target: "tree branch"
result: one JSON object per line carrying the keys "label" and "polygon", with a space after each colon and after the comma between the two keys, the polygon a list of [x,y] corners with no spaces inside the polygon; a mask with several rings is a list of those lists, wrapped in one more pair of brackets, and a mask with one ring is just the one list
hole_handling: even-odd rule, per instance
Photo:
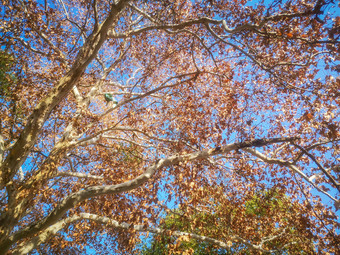
{"label": "tree branch", "polygon": [[48,216],[41,220],[23,229],[16,232],[9,237],[9,242],[13,243],[23,238],[29,237],[57,222],[67,211],[86,199],[103,195],[116,194],[129,191],[139,187],[152,178],[156,171],[162,168],[175,165],[181,162],[187,162],[195,160],[204,159],[217,155],[229,153],[231,151],[254,146],[258,147],[278,143],[292,141],[299,138],[294,137],[287,138],[258,139],[239,143],[234,143],[223,146],[182,155],[176,155],[163,159],[158,160],[152,165],[147,168],[144,173],[132,180],[120,184],[112,185],[92,186],[71,194],[62,200]]}
{"label": "tree branch", "polygon": [[52,225],[47,228],[41,233],[30,240],[20,245],[12,252],[12,255],[23,255],[27,254],[33,250],[34,249],[38,247],[43,243],[47,241],[59,231],[69,224],[76,221],[81,220],[83,220],[81,216],[74,215],[70,217],[62,220]]}
{"label": "tree branch", "polygon": [[292,163],[288,161],[277,159],[270,158],[259,152],[253,149],[249,148],[244,148],[243,150],[250,153],[254,156],[261,159],[263,161],[270,164],[277,164],[282,166],[286,166],[288,167],[296,173],[298,174],[306,181],[310,184],[316,189],[320,192],[324,194],[334,201],[337,202],[338,202],[338,200],[320,188],[314,183],[313,183],[311,178],[310,178],[301,171]]}
{"label": "tree branch", "polygon": [[[213,238],[201,235],[186,232],[178,231],[173,231],[156,227],[147,227],[144,225],[135,225],[124,222],[121,223],[108,217],[104,216],[100,216],[95,214],[85,213],[81,213],[78,215],[74,215],[58,222],[49,227],[37,236],[33,238],[29,241],[20,246],[17,250],[12,253],[15,255],[23,255],[28,253],[49,239],[62,229],[68,224],[81,220],[89,220],[101,224],[115,228],[119,229],[128,230],[132,228],[138,232],[147,232],[159,235],[162,234],[167,234],[176,237],[181,237],[186,236],[202,242],[208,242],[221,248],[228,249],[230,248],[230,244]],[[230,240],[234,242],[239,242],[254,250],[263,251],[261,252],[270,253],[278,250],[267,250],[262,248],[263,244],[269,241],[271,241],[283,235],[286,232],[282,232],[282,233],[264,238],[262,239],[260,244],[258,245],[253,244],[242,238],[238,236],[230,236]]]}
{"label": "tree branch", "polygon": [[85,70],[88,65],[95,57],[97,53],[107,38],[107,32],[112,25],[117,19],[117,17],[127,4],[129,0],[121,0],[117,5],[113,4],[110,12],[105,20],[100,26],[97,32],[93,32],[87,39],[84,45],[79,52],[74,64],[69,71],[49,93],[45,98],[40,101],[29,118],[25,127],[20,136],[6,158],[2,166],[0,180],[0,188],[2,188],[10,183],[12,178],[22,164],[26,159],[30,150],[35,143],[42,127],[52,111],[61,100],[71,91],[73,87]]}
{"label": "tree branch", "polygon": [[58,172],[57,174],[52,177],[52,178],[61,177],[71,177],[80,178],[93,179],[101,180],[105,179],[101,176],[94,175],[82,173],[74,172]]}
{"label": "tree branch", "polygon": [[328,178],[333,184],[337,189],[340,193],[340,184],[335,181],[335,180],[328,172],[318,161],[314,156],[302,147],[294,143],[292,143],[294,146],[298,148],[305,154],[315,162],[315,163],[319,168]]}
{"label": "tree branch", "polygon": [[[149,91],[144,93],[144,94],[130,98],[118,103],[115,107],[109,109],[100,115],[101,118],[121,106],[136,100],[141,99],[148,96],[153,94],[163,89],[177,86],[178,85],[184,83],[182,82],[187,82],[193,80],[197,77],[199,73],[198,72],[194,72],[192,73],[180,74],[176,76],[170,78],[163,82],[160,86]],[[174,79],[180,79],[186,76],[191,76],[189,75],[193,76],[185,80],[177,82],[172,84],[166,85],[167,83]]]}
{"label": "tree branch", "polygon": [[3,161],[3,160],[5,149],[5,143],[3,137],[1,133],[1,126],[0,129],[0,169]]}

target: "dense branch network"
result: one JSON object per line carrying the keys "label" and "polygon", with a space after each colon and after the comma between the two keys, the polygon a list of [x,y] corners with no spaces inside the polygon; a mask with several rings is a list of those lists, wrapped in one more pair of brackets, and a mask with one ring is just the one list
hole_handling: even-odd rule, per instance
{"label": "dense branch network", "polygon": [[111,194],[117,194],[129,191],[138,187],[139,187],[152,178],[156,171],[165,167],[175,165],[181,162],[187,162],[206,158],[221,154],[225,154],[233,150],[242,149],[254,146],[254,143],[258,147],[283,142],[287,142],[299,139],[295,137],[293,138],[282,138],[264,139],[231,144],[224,146],[183,155],[177,155],[162,159],[157,160],[154,164],[147,168],[143,174],[132,180],[127,182],[115,185],[104,185],[89,187],[74,193],[65,198],[46,218],[35,224],[13,234],[9,239],[14,242],[24,237],[31,236],[57,221],[66,213],[66,211],[83,201],[92,197]]}
{"label": "dense branch network", "polygon": [[[59,231],[69,224],[73,223],[77,221],[86,220],[92,221],[115,229],[129,230],[133,229],[134,231],[143,233],[144,232],[150,233],[158,235],[168,235],[181,238],[186,237],[194,239],[200,241],[204,242],[208,242],[221,248],[230,249],[230,244],[216,239],[200,235],[179,231],[173,231],[169,229],[165,229],[153,227],[148,227],[144,225],[133,225],[125,222],[121,223],[115,220],[108,217],[98,215],[89,213],[80,213],[79,215],[75,215],[67,218],[56,223],[50,226],[36,237],[32,238],[32,240],[18,248],[12,253],[16,255],[26,254],[36,248],[40,245],[45,242]],[[258,245],[250,243],[242,238],[238,236],[230,236],[230,242],[238,242],[245,245],[253,250],[258,251],[264,252],[269,254],[273,252],[279,252],[279,250],[267,250],[261,247],[266,243],[276,239],[284,234],[284,232],[263,238]]]}
{"label": "dense branch network", "polygon": [[[133,1],[124,0],[116,1],[104,8],[105,4],[95,0],[84,6],[80,6],[87,17],[82,25],[71,15],[73,8],[61,1],[61,28],[67,22],[75,35],[72,42],[61,45],[54,37],[54,32],[48,33],[49,25],[32,25],[31,30],[39,42],[33,44],[24,37],[14,36],[22,51],[43,58],[64,70],[54,78],[50,89],[32,107],[21,131],[10,142],[0,126],[0,187],[4,195],[0,221],[0,251],[6,252],[15,245],[14,254],[26,254],[47,242],[59,231],[65,230],[68,225],[87,220],[120,229],[159,234],[167,233],[177,237],[187,236],[200,241],[206,241],[225,249],[231,248],[227,242],[193,233],[148,227],[117,221],[112,218],[89,213],[79,213],[69,216],[68,212],[93,198],[101,199],[106,195],[121,194],[142,189],[155,181],[156,176],[178,175],[177,167],[180,163],[208,161],[213,166],[215,156],[225,156],[232,152],[264,162],[266,170],[275,165],[287,169],[304,180],[305,184],[332,200],[336,205],[340,204],[338,197],[324,187],[323,182],[340,192],[340,185],[329,155],[325,155],[323,162],[311,153],[312,148],[324,153],[327,143],[335,145],[329,153],[336,151],[338,131],[335,123],[337,119],[330,113],[321,121],[315,117],[322,107],[314,109],[329,97],[330,106],[338,102],[331,89],[320,87],[316,73],[309,72],[318,61],[332,55],[339,42],[335,28],[329,30],[329,39],[304,34],[310,26],[320,27],[322,10],[327,3],[323,1],[279,13],[269,14],[259,17],[251,17],[234,24],[227,18],[210,18],[207,11],[200,16],[190,14],[188,19],[169,16],[169,22],[164,22],[141,4]],[[302,106],[295,114],[305,111],[297,124],[292,124],[287,132],[283,126],[292,119],[293,114],[285,119],[283,115],[291,109],[283,110],[272,123],[283,123],[276,132],[270,131],[262,137],[279,137],[254,139],[262,133],[251,127],[252,119],[246,120],[247,114],[254,115],[265,122],[265,117],[256,111],[261,104],[255,100],[264,90],[269,95],[263,95],[263,105],[272,103],[277,105],[263,109],[274,112],[281,101],[297,100]],[[285,233],[264,236],[256,245],[238,235],[230,235],[230,241],[242,243],[250,249],[268,253],[276,251],[264,247]],[[49,203],[50,210],[36,216],[34,221],[25,223],[25,217],[34,211],[40,200]],[[284,47],[296,43],[302,49],[292,47],[290,59],[285,53],[274,51],[270,39],[275,43],[282,39]],[[305,19],[305,31],[293,35],[291,27],[277,28],[281,24]],[[304,131],[318,126],[324,127],[317,135],[328,137],[326,142],[313,134],[309,145]],[[126,164],[125,172],[133,173],[114,177],[117,165],[104,168],[105,162]],[[58,185],[68,191],[54,199],[43,199]],[[117,104],[103,103],[98,99],[107,94],[121,98]],[[32,7],[22,3],[16,8],[28,17],[32,16]],[[25,169],[25,178],[17,177],[29,161],[33,161],[31,171]],[[277,149],[278,156],[268,153],[270,144]],[[56,22],[45,10],[47,24]],[[331,76],[326,76],[327,84],[336,84]],[[306,126],[303,131],[294,128],[302,123]],[[42,72],[56,72],[47,66]],[[191,122],[195,122],[196,130],[189,129]],[[59,119],[65,121],[57,132]],[[300,71],[304,80],[296,82]],[[228,136],[228,144],[222,142],[224,136]],[[85,163],[88,158],[93,161],[93,165]],[[325,33],[319,28],[312,33]],[[207,111],[204,103],[212,105]],[[216,85],[216,92],[208,87]],[[161,120],[162,114],[171,116]],[[224,127],[230,134],[222,133]],[[316,98],[312,103],[307,97]],[[252,83],[250,76],[256,77]],[[310,107],[306,111],[304,103]],[[237,157],[231,156],[235,163]]]}

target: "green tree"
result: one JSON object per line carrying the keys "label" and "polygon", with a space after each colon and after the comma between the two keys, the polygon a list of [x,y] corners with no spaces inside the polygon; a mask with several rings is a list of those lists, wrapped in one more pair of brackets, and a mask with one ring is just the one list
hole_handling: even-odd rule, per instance
{"label": "green tree", "polygon": [[[136,251],[136,253],[144,255],[152,255],[171,254],[174,249],[176,252],[184,254],[194,254],[198,255],[209,254],[229,254],[226,250],[221,248],[206,241],[198,241],[187,236],[183,236],[175,237],[171,235],[171,231],[176,231],[185,232],[190,231],[190,227],[191,221],[186,221],[186,222],[182,220],[182,210],[174,210],[165,216],[165,218],[160,220],[163,222],[160,226],[162,229],[169,230],[169,232],[162,235],[153,235],[152,238],[148,238],[144,243],[138,245],[139,248]],[[197,219],[202,220],[205,216],[197,214],[192,216],[191,220]]]}
{"label": "green tree", "polygon": [[[294,204],[283,192],[276,188],[273,188],[265,191],[261,190],[252,194],[245,202],[243,208],[234,207],[233,201],[228,201],[228,204],[220,204],[210,198],[209,201],[212,205],[209,210],[198,210],[197,208],[204,208],[204,200],[194,209],[169,211],[161,221],[160,227],[165,230],[170,230],[160,235],[153,235],[139,245],[137,250],[141,255],[162,254],[171,254],[175,253],[184,254],[195,254],[199,255],[208,254],[254,254],[254,247],[251,245],[239,244],[232,239],[224,241],[229,244],[227,248],[222,249],[218,244],[214,244],[217,235],[221,235],[221,233],[229,233],[229,236],[238,231],[232,221],[236,221],[243,214],[247,219],[248,229],[253,228],[256,235],[265,235],[271,227],[279,230],[283,225],[285,236],[283,239],[276,236],[263,240],[263,245],[274,254],[289,254],[293,251],[299,254],[309,254],[307,247],[313,248],[312,241],[305,236],[303,239],[304,245],[300,245],[301,241],[296,241],[300,238],[298,229],[301,221],[291,222],[291,214],[294,214]],[[211,237],[212,242],[199,240],[184,234],[187,233],[193,233],[199,236]],[[182,232],[177,237],[171,236],[171,231]],[[281,222],[276,220],[275,217],[280,217]],[[275,224],[264,224],[271,221]],[[221,214],[223,211],[228,213]]]}

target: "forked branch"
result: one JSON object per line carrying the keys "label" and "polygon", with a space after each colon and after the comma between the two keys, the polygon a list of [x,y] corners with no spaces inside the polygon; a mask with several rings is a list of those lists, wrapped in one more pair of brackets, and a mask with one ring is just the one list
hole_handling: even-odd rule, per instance
{"label": "forked branch", "polygon": [[94,221],[94,222],[110,227],[118,229],[127,230],[131,229],[131,228],[137,232],[145,232],[152,233],[158,235],[164,234],[169,235],[176,237],[188,237],[188,238],[203,242],[208,242],[221,248],[229,249],[233,243],[240,243],[250,248],[250,249],[260,251],[266,253],[272,253],[278,250],[267,250],[262,247],[265,243],[274,240],[278,238],[284,234],[284,232],[279,234],[266,237],[262,239],[259,245],[253,244],[242,238],[238,236],[234,235],[229,237],[231,243],[227,243],[213,238],[201,235],[186,232],[178,231],[169,231],[171,230],[155,227],[147,227],[144,225],[134,225],[124,222],[121,223],[108,217],[87,213],[81,213],[78,215],[74,215],[68,218],[61,220],[47,228],[41,233],[27,242],[18,247],[12,254],[19,255],[23,255],[28,253],[43,243],[47,241],[66,226],[77,221],[84,220]]}
{"label": "forked branch", "polygon": [[146,169],[143,174],[140,175],[134,179],[126,182],[114,185],[102,185],[89,187],[71,194],[61,201],[49,215],[43,219],[23,229],[18,231],[10,236],[9,242],[13,243],[23,238],[30,237],[54,224],[63,217],[64,214],[70,209],[74,207],[79,203],[87,199],[103,195],[118,194],[132,190],[139,187],[151,179],[156,172],[162,168],[178,164],[181,162],[187,162],[202,159],[207,159],[213,156],[221,154],[225,154],[238,149],[252,147],[252,146],[259,147],[277,143],[293,141],[299,138],[296,137],[290,137],[286,138],[257,139],[250,141],[229,144],[227,145],[182,155],[175,155],[164,159],[160,159]]}

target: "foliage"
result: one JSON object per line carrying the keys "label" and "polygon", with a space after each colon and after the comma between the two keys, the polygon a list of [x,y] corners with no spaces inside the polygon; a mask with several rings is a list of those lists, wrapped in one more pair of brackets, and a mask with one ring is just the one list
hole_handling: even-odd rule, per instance
{"label": "foliage", "polygon": [[2,51],[0,51],[0,98],[2,99],[8,95],[10,90],[9,91],[9,87],[14,80],[15,79],[12,73],[11,74],[11,69],[14,60],[13,57],[6,53]]}
{"label": "foliage", "polygon": [[[3,0],[1,5],[0,34],[0,83],[0,254],[38,254],[131,253],[144,232],[157,236],[174,252],[198,253],[201,249],[259,254],[339,253],[339,219],[336,213],[340,206],[339,197],[339,125],[339,50],[339,5],[331,0],[236,1],[216,0],[211,1],[79,0],[45,1]],[[161,223],[160,216],[170,209],[180,209],[181,217],[172,219],[174,224]]]}
{"label": "foliage", "polygon": [[[176,247],[176,251],[182,254],[190,253],[195,254],[227,254],[227,251],[220,248],[216,247],[208,242],[199,242],[194,239],[189,238],[184,236],[177,238],[165,234],[160,236],[154,236],[149,244],[147,244],[150,240],[147,239],[144,243],[144,245],[139,245],[140,249],[136,253],[144,255],[170,254]],[[190,221],[182,222],[180,214],[183,213],[179,210],[174,210],[176,211],[167,215],[160,226],[161,228],[166,229],[185,231],[190,229]],[[198,218],[203,215],[195,215],[190,218]]]}
{"label": "foliage", "polygon": [[[160,227],[167,230],[194,233],[209,237],[213,237],[218,234],[220,240],[223,235],[222,233],[228,233],[229,238],[231,233],[237,232],[237,228],[238,224],[232,224],[241,216],[247,219],[248,228],[254,228],[256,233],[267,232],[271,227],[279,230],[281,223],[284,227],[285,238],[276,238],[265,243],[269,249],[283,254],[288,253],[293,250],[301,254],[311,254],[312,241],[307,237],[302,237],[297,230],[299,223],[291,220],[295,213],[294,207],[298,205],[296,205],[278,189],[273,188],[266,191],[258,191],[248,198],[244,204],[244,208],[237,208],[231,200],[226,204],[219,204],[212,201],[214,198],[207,198],[214,204],[208,209],[194,209],[176,210],[169,212],[161,222]],[[207,241],[199,242],[186,236],[173,237],[170,232],[160,236],[153,236],[152,239],[145,239],[144,245],[140,245],[139,253],[144,255],[151,254],[172,254],[174,251],[182,254],[253,254],[253,249],[249,246],[241,245],[229,239],[227,249],[222,249],[217,245]],[[268,223],[280,215],[280,219],[273,222],[275,225]],[[204,208],[204,196],[199,207]],[[287,243],[290,243],[290,247],[285,248]],[[305,240],[297,242],[298,239]],[[304,246],[301,246],[302,242]]]}

